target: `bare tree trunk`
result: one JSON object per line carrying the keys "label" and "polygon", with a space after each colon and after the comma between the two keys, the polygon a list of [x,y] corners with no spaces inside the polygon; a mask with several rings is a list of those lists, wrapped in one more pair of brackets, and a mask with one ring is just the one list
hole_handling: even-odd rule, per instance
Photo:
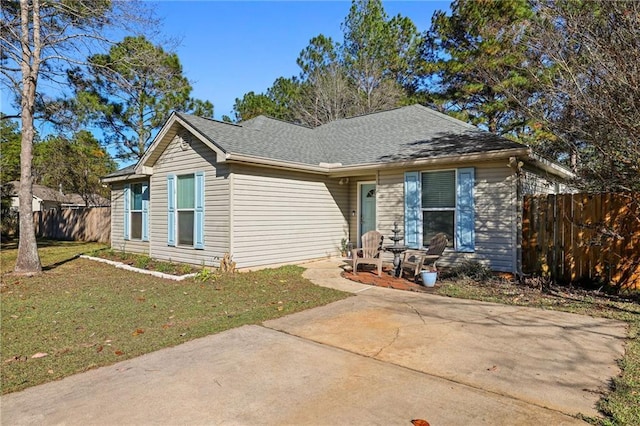
{"label": "bare tree trunk", "polygon": [[33,120],[35,108],[35,99],[41,49],[39,0],[33,0],[32,10],[33,24],[33,51],[29,47],[29,13],[30,9],[28,0],[20,0],[21,16],[21,28],[22,60],[21,64],[22,76],[21,114],[22,122],[22,134],[20,159],[21,163],[21,175],[19,193],[19,206],[20,218],[19,227],[20,231],[17,260],[13,272],[21,274],[32,274],[39,273],[42,269],[38,251],[33,220],[32,200],[33,196],[33,181],[32,170],[33,142],[35,133]]}

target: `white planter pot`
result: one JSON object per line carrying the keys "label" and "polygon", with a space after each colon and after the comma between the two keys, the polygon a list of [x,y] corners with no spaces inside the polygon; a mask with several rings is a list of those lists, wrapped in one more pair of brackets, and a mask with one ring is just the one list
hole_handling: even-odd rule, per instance
{"label": "white planter pot", "polygon": [[435,284],[437,277],[437,272],[434,272],[424,270],[420,272],[423,283],[424,286],[429,287],[433,287]]}

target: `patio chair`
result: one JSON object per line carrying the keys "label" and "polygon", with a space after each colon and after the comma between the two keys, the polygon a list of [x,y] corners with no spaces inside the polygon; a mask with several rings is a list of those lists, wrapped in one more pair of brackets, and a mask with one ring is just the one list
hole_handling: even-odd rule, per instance
{"label": "patio chair", "polygon": [[381,276],[382,270],[382,247],[384,236],[380,233],[376,231],[369,231],[361,237],[362,244],[361,248],[354,249],[353,258],[353,271],[354,275],[357,275],[357,268],[359,264],[373,264],[377,266],[378,272],[378,276]]}
{"label": "patio chair", "polygon": [[415,280],[426,263],[426,265],[433,264],[434,269],[436,266],[436,262],[441,256],[448,242],[446,234],[442,233],[438,233],[431,239],[427,250],[407,250],[404,254],[401,268],[403,276],[407,272],[411,272]]}

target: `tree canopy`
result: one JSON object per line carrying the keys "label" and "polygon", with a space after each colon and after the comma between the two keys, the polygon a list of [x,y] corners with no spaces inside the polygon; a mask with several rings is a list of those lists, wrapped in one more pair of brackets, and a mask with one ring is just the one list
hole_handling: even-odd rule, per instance
{"label": "tree canopy", "polygon": [[241,99],[237,99],[234,108],[236,118],[245,120],[261,113],[305,124],[313,127],[333,120],[387,109],[408,103],[417,91],[420,76],[416,73],[421,35],[411,20],[399,15],[390,19],[385,12],[381,0],[353,0],[349,14],[342,25],[344,42],[339,43],[320,33],[311,39],[308,46],[302,50],[297,60],[300,71],[299,75],[291,78],[279,78],[265,94],[248,93]]}
{"label": "tree canopy", "polygon": [[96,195],[109,198],[109,190],[100,183],[100,177],[110,173],[117,169],[116,163],[105,149],[90,132],[84,130],[76,133],[70,138],[63,136],[50,136],[35,145],[34,168],[35,182],[53,188],[60,188],[66,193],[75,193],[80,194],[87,205],[95,205],[97,200]]}
{"label": "tree canopy", "polygon": [[[104,27],[120,21],[125,14],[116,13],[120,7],[130,7],[128,2],[111,2],[107,0],[73,0],[59,1],[37,0],[5,1],[0,9],[0,41],[2,84],[10,90],[20,108],[21,130],[20,181],[19,195],[20,203],[20,237],[15,272],[29,274],[41,272],[41,268],[32,216],[33,175],[32,164],[35,133],[36,106],[46,100],[39,86],[39,80],[44,79],[59,83],[61,76],[70,65],[79,61],[77,53],[95,47],[95,43],[105,41]],[[134,15],[127,15],[131,20]]]}
{"label": "tree canopy", "polygon": [[568,0],[554,2],[515,0],[498,0],[487,2],[459,0],[452,3],[450,14],[440,11],[434,15],[422,49],[424,77],[430,83],[423,88],[426,97],[432,105],[447,113],[493,132],[530,145],[537,153],[570,166],[578,175],[577,185],[588,190],[640,190],[640,78],[638,41],[640,37],[640,7],[637,2],[621,2],[598,0],[583,2]]}
{"label": "tree canopy", "polygon": [[580,184],[585,190],[604,191],[640,191],[640,30],[640,3],[602,0],[583,2],[566,0],[551,3],[540,1],[535,2],[536,17],[530,28],[528,75],[537,88],[539,96],[525,106],[527,114],[549,130],[553,137],[546,148],[547,153],[556,158],[569,158],[580,179]]}
{"label": "tree canopy", "polygon": [[76,92],[76,107],[81,116],[89,123],[96,125],[103,129],[106,143],[116,147],[119,159],[140,159],[150,144],[155,132],[161,127],[171,111],[175,110],[209,117],[213,116],[213,105],[208,101],[197,100],[190,97],[192,88],[183,71],[177,54],[165,51],[163,47],[154,45],[143,36],[130,36],[111,47],[108,53],[91,55],[88,59],[89,67],[84,74],[79,68],[68,72],[69,80]]}

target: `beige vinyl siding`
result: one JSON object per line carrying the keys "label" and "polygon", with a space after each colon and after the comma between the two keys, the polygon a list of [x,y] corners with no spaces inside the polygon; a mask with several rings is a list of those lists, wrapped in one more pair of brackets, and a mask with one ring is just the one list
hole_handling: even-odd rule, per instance
{"label": "beige vinyl siding", "polygon": [[[398,241],[398,244],[403,245],[404,243],[404,171],[395,169],[378,173],[376,177],[377,184],[376,201],[376,212],[377,230],[383,234],[384,238],[384,245],[390,245],[395,243],[389,238],[393,236],[394,222],[397,222],[400,231],[398,235],[403,237],[403,240]],[[393,254],[385,251],[384,260],[391,262],[393,259]]]}
{"label": "beige vinyl siding", "polygon": [[339,185],[339,179],[329,179],[314,175],[308,175],[292,172],[234,166],[233,170],[232,187],[233,199],[231,216],[233,233],[232,252],[238,267],[251,267],[284,263],[292,263],[325,257],[339,255],[340,241],[348,235],[347,217],[349,213],[348,185]]}
{"label": "beige vinyl siding", "polygon": [[522,195],[553,194],[560,192],[564,192],[568,190],[567,185],[558,181],[558,180],[543,174],[540,171],[524,169],[523,171],[522,186]]}
{"label": "beige vinyl siding", "polygon": [[491,166],[482,166],[476,167],[475,197],[475,256],[473,260],[488,261],[492,270],[506,272],[516,272],[517,225],[518,209],[516,186],[516,177],[512,170],[501,163]]}
{"label": "beige vinyl siding", "polygon": [[[159,158],[153,168],[154,173],[151,179],[150,224],[151,256],[155,258],[207,266],[218,265],[220,259],[229,249],[229,196],[228,169],[226,165],[216,163],[216,154],[197,139],[186,134],[182,134],[189,144],[185,145],[180,143],[180,136],[176,136]],[[168,246],[167,241],[167,178],[169,174],[179,175],[195,173],[203,170],[205,174],[204,214],[205,218],[204,229],[204,250],[197,250],[192,247]]]}
{"label": "beige vinyl siding", "polygon": [[[516,227],[517,213],[515,175],[505,164],[500,163],[473,165],[440,166],[436,168],[424,168],[419,171],[451,169],[459,167],[475,167],[475,253],[458,253],[449,247],[438,264],[443,266],[452,265],[465,259],[476,260],[486,264],[496,271],[514,272],[516,265],[517,232]],[[387,238],[392,234],[393,222],[397,221],[404,237],[404,173],[408,170],[400,169],[380,171],[378,190],[378,228]]]}
{"label": "beige vinyl siding", "polygon": [[[136,253],[142,253],[149,254],[149,242],[137,240],[124,240],[124,189],[125,183],[120,183],[113,184],[111,192],[111,247],[115,250]],[[141,182],[139,181],[132,182],[130,183]]]}

